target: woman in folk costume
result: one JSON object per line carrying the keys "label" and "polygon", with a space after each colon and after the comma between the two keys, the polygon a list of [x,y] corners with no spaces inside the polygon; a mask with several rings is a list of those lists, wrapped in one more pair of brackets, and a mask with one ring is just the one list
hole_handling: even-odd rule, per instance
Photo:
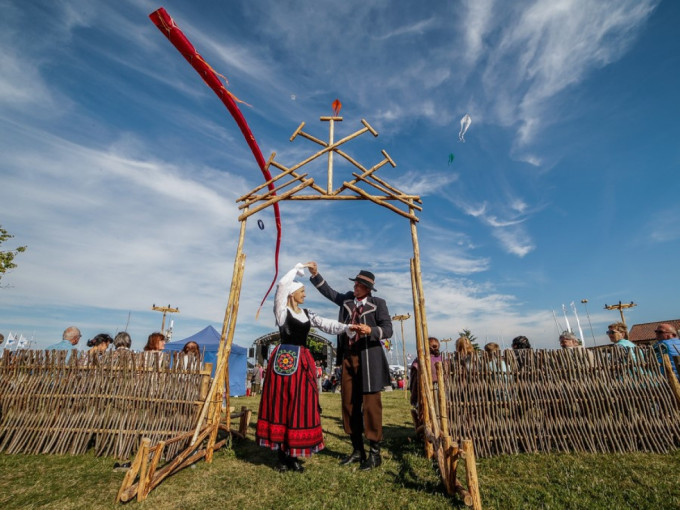
{"label": "woman in folk costume", "polygon": [[352,337],[351,326],[333,320],[320,317],[310,310],[299,308],[305,298],[304,285],[294,280],[296,275],[303,276],[304,265],[299,263],[278,282],[274,308],[276,322],[280,332],[280,343],[271,354],[268,365],[259,410],[256,435],[259,445],[279,451],[277,469],[281,471],[291,470],[299,472],[305,470],[297,458],[308,457],[324,448],[323,435],[321,424],[315,362],[306,345],[310,328],[314,327],[328,334],[338,334],[346,332]]}

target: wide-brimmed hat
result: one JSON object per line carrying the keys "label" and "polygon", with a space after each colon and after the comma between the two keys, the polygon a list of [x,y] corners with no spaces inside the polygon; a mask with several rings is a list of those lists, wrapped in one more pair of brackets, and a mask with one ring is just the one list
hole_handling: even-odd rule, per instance
{"label": "wide-brimmed hat", "polygon": [[358,282],[364,285],[372,291],[378,291],[374,286],[375,277],[373,273],[365,270],[360,270],[359,274],[354,278],[348,278],[352,281]]}

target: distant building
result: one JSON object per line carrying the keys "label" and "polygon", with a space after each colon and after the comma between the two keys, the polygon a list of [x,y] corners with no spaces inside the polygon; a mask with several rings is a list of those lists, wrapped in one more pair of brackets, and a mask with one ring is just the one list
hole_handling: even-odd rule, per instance
{"label": "distant building", "polygon": [[633,325],[629,332],[629,339],[636,344],[643,345],[653,345],[656,341],[656,335],[654,331],[659,323],[667,323],[673,326],[676,330],[680,330],[680,319],[675,319],[673,320],[660,320],[655,322]]}

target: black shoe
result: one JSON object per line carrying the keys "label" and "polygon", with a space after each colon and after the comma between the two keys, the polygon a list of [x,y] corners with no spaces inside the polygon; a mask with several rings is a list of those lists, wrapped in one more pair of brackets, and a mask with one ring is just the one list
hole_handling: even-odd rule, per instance
{"label": "black shoe", "polygon": [[360,464],[360,470],[365,471],[370,470],[381,465],[382,461],[380,455],[381,454],[376,454],[370,453],[367,459]]}
{"label": "black shoe", "polygon": [[340,461],[340,465],[346,465],[358,462],[362,462],[363,463],[366,459],[366,455],[364,449],[354,449],[352,453],[344,458]]}
{"label": "black shoe", "polygon": [[296,472],[300,473],[304,472],[304,468],[302,464],[297,458],[293,457],[289,457],[288,466],[289,469]]}
{"label": "black shoe", "polygon": [[362,462],[360,466],[360,470],[365,471],[375,468],[381,465],[382,461],[380,454],[380,443],[378,442],[371,441],[369,454],[367,459]]}
{"label": "black shoe", "polygon": [[289,467],[289,459],[288,455],[283,452],[282,450],[278,450],[278,461],[275,467],[276,471],[283,472],[288,471]]}

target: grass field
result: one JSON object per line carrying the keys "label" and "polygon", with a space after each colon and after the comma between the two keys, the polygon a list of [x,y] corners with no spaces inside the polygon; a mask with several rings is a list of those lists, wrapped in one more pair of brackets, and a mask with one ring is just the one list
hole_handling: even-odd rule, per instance
{"label": "grass field", "polygon": [[[26,508],[118,508],[193,509],[212,508],[255,509],[441,509],[462,507],[460,502],[446,495],[436,468],[423,455],[422,445],[414,439],[407,400],[401,391],[383,394],[385,434],[382,467],[368,472],[338,465],[339,459],[351,449],[341,428],[339,395],[324,393],[321,398],[327,449],[305,462],[305,473],[278,473],[273,469],[276,459],[273,453],[255,445],[253,439],[258,397],[232,399],[232,406],[247,406],[255,411],[247,440],[235,440],[232,450],[224,449],[217,452],[211,465],[202,461],[166,480],[141,504],[115,505],[114,500],[125,473],[111,471],[114,461],[109,458],[57,456],[0,455],[0,509]],[[508,456],[477,461],[482,501],[485,508],[617,508],[680,509],[680,451],[665,455],[643,454],[599,455],[571,454]],[[464,480],[462,469],[458,475]]]}

